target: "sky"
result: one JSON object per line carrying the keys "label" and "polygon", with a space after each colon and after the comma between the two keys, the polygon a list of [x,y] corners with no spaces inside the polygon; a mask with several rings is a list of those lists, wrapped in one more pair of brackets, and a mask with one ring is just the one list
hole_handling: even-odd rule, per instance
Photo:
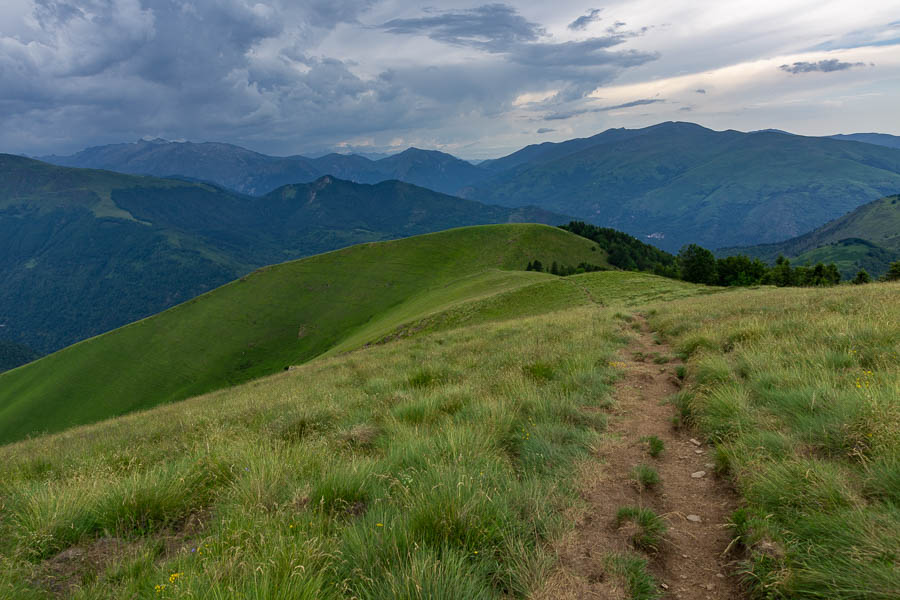
{"label": "sky", "polygon": [[0,152],[35,155],[71,153],[89,146],[151,138],[234,143],[267,154],[316,156],[330,151],[375,153],[396,152],[411,146],[440,150],[473,160],[500,156],[532,143],[585,137],[613,127],[642,127],[664,121],[690,121],[718,130],[781,129],[805,135],[863,132],[900,133],[900,3],[895,0],[755,0],[685,0],[461,2],[445,1],[431,5],[395,0],[2,0],[0,7]]}

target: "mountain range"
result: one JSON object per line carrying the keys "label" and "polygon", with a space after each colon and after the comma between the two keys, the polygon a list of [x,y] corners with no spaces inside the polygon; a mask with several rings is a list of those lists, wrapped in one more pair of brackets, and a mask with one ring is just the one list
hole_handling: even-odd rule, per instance
{"label": "mountain range", "polygon": [[588,139],[530,147],[498,161],[499,172],[468,190],[465,195],[489,203],[512,206],[531,203],[648,239],[665,250],[676,251],[685,243],[695,243],[712,248],[780,241],[804,233],[846,213],[860,205],[900,190],[900,150],[865,143],[790,135],[774,132],[743,133],[735,131],[716,132],[690,123],[666,123],[639,130],[610,130]]}
{"label": "mountain range", "polygon": [[773,130],[751,132],[715,131],[691,123],[669,122],[640,129],[611,129],[590,137],[528,146],[509,155],[474,165],[445,153],[412,149],[377,161],[356,155],[332,154],[318,158],[267,156],[228,144],[151,141],[95,147],[67,157],[51,156],[45,159],[58,164],[207,181],[247,194],[262,195],[284,184],[313,181],[324,174],[369,184],[386,179],[396,179],[485,203],[513,207],[532,205],[626,232],[673,252],[688,242],[714,248],[778,242],[807,232],[866,203],[900,190],[900,149],[893,147],[899,138],[882,134],[852,134],[848,136],[806,137]]}
{"label": "mountain range", "polygon": [[445,193],[453,193],[483,177],[485,172],[472,164],[445,153],[414,148],[377,160],[353,154],[330,154],[317,158],[299,156],[279,157],[265,155],[230,144],[210,142],[203,143],[177,142],[156,139],[88,148],[70,156],[45,156],[39,160],[62,166],[103,169],[124,173],[168,177],[178,177],[211,182],[238,192],[253,195],[264,195],[286,184],[310,182],[327,175],[361,183],[374,183],[395,179]]}
{"label": "mountain range", "polygon": [[259,267],[364,242],[391,239],[468,225],[522,221],[559,224],[568,218],[539,209],[488,206],[397,181],[367,185],[325,176],[311,183],[284,186],[262,197],[245,196],[211,185],[94,170],[61,167],[11,155],[0,155],[0,339],[25,345],[43,354],[162,310],[243,275]]}

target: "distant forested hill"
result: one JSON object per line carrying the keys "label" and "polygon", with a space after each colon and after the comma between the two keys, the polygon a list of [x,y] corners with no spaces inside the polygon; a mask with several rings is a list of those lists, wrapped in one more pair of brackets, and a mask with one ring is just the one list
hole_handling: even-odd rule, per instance
{"label": "distant forested hill", "polygon": [[859,269],[864,269],[872,275],[878,276],[886,272],[890,263],[900,259],[900,195],[894,195],[868,203],[839,218],[803,235],[779,243],[742,247],[723,248],[717,251],[717,255],[745,254],[773,262],[779,254],[801,263],[836,263],[845,278],[851,278]]}
{"label": "distant forested hill", "polygon": [[0,340],[0,373],[27,363],[39,357],[35,352],[26,346],[11,341]]}

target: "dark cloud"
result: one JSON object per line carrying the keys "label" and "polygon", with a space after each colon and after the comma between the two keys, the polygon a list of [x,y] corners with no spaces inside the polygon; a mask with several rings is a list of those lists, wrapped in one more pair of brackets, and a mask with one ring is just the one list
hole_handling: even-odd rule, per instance
{"label": "dark cloud", "polygon": [[383,23],[382,28],[389,33],[398,34],[414,34],[425,35],[437,41],[455,45],[472,47],[491,52],[504,52],[517,43],[535,41],[546,34],[543,28],[519,15],[513,7],[502,4],[488,4],[473,9],[453,11],[426,10],[428,16],[416,18],[396,19]]}
{"label": "dark cloud", "polygon": [[521,17],[513,7],[500,4],[491,4],[472,9],[451,11],[429,11],[425,17],[392,20],[381,26],[388,33],[408,35],[422,35],[434,40],[458,46],[467,47],[502,56],[509,63],[525,67],[521,74],[533,82],[553,82],[560,90],[551,101],[556,103],[580,100],[600,85],[610,80],[623,69],[640,65],[659,58],[656,53],[613,49],[641,33],[619,30],[606,36],[594,37],[583,40],[557,43],[550,40],[543,28]]}
{"label": "dark cloud", "polygon": [[535,132],[538,134],[544,134],[551,133],[556,131],[556,129],[550,128],[540,128]]}
{"label": "dark cloud", "polygon": [[707,90],[702,88],[698,89],[697,89],[694,91],[698,94],[706,94],[707,92]]}
{"label": "dark cloud", "polygon": [[665,102],[665,99],[640,99],[616,105],[600,107],[578,109],[562,112],[553,113],[544,117],[545,120],[564,120],[586,114],[607,112],[614,110]]}
{"label": "dark cloud", "polygon": [[584,30],[590,24],[601,20],[600,14],[603,9],[590,9],[588,13],[575,19],[573,22],[568,25],[568,29],[578,31]]}
{"label": "dark cloud", "polygon": [[812,72],[832,72],[846,70],[855,67],[861,67],[866,65],[861,62],[854,63],[846,62],[842,62],[836,59],[829,59],[816,62],[796,62],[790,65],[786,64],[780,66],[779,68],[784,71],[793,74],[798,74]]}

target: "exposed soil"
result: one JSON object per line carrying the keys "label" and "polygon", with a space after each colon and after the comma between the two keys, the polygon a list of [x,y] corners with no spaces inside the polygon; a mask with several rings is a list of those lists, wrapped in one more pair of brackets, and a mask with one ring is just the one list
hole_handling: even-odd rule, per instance
{"label": "exposed soil", "polygon": [[85,577],[97,574],[113,562],[134,554],[138,545],[116,537],[103,537],[77,546],[70,547],[42,563],[39,579],[36,583],[57,597],[67,597],[80,587]]}
{"label": "exposed soil", "polygon": [[[576,528],[555,547],[560,565],[535,597],[542,599],[629,599],[624,580],[607,569],[607,557],[612,553],[631,552],[649,560],[649,569],[659,584],[664,598],[731,600],[745,597],[734,575],[733,557],[727,555],[732,539],[727,523],[740,501],[728,483],[715,476],[710,448],[692,437],[690,430],[674,428],[672,420],[677,411],[664,401],[681,387],[674,370],[679,363],[666,345],[655,343],[644,319],[638,315],[635,321],[640,328],[635,339],[619,355],[626,374],[616,385],[615,400],[606,434],[597,450],[597,458],[582,465],[580,488],[588,509],[571,513]],[[667,522],[668,530],[657,552],[643,552],[632,547],[633,526],[615,527],[616,511],[625,505],[651,508]],[[632,478],[632,469],[641,463],[657,469],[661,481],[651,489],[642,489]],[[645,436],[658,436],[666,447],[656,459],[649,456]],[[656,356],[671,358],[662,365],[653,361]]]}
{"label": "exposed soil", "polygon": [[[79,544],[68,548],[43,561],[36,571],[35,586],[48,591],[56,598],[68,598],[78,590],[86,580],[90,580],[101,574],[109,567],[126,560],[136,557],[145,547],[139,540],[128,540],[117,537],[105,536],[100,538],[85,540]],[[192,514],[169,529],[159,532],[155,537],[160,543],[157,560],[162,560],[190,550],[191,546],[196,546],[198,537],[211,516],[208,511],[200,511]]]}

